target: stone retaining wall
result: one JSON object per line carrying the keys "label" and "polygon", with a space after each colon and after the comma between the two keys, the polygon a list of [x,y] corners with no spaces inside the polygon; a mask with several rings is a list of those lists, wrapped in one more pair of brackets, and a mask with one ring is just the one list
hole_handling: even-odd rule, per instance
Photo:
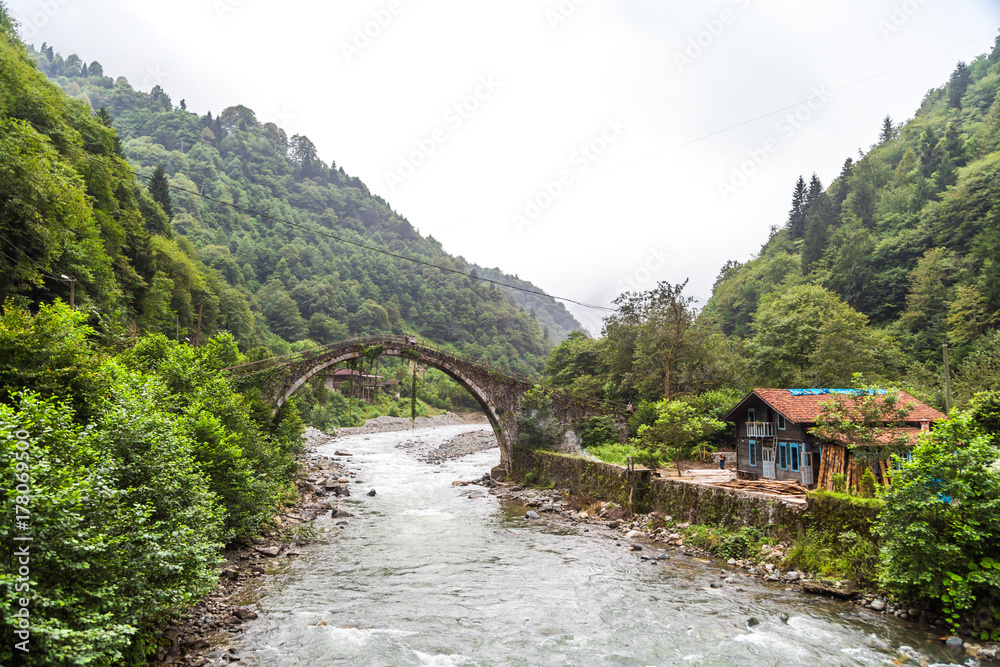
{"label": "stone retaining wall", "polygon": [[554,484],[571,492],[617,502],[625,506],[632,506],[637,513],[660,512],[673,516],[675,520],[733,528],[754,527],[776,538],[792,535],[802,530],[807,521],[806,508],[787,504],[776,498],[743,493],[733,490],[645,476],[645,489],[634,489],[623,466],[542,451],[514,450],[512,474],[515,479],[542,485]]}

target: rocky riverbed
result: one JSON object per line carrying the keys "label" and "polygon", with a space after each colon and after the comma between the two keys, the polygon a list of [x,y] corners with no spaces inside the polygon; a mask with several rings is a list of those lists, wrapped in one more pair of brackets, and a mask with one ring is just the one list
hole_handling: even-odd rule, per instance
{"label": "rocky riverbed", "polygon": [[[675,522],[671,516],[658,513],[635,515],[616,505],[570,494],[562,490],[546,490],[494,482],[487,477],[480,480],[455,482],[462,485],[481,484],[491,487],[490,493],[506,500],[524,504],[526,521],[545,520],[576,526],[583,532],[593,532],[620,543],[622,547],[637,553],[638,559],[652,563],[680,556],[717,560],[720,566],[719,580],[710,584],[711,588],[733,587],[742,592],[739,582],[754,577],[789,590],[796,590],[848,600],[871,611],[930,626],[942,633],[941,640],[974,659],[987,662],[997,661],[1000,651],[1000,645],[993,643],[979,643],[952,636],[942,618],[923,609],[893,602],[882,595],[857,590],[857,584],[850,580],[830,580],[816,577],[793,569],[782,571],[781,566],[790,544],[765,545],[754,558],[721,560],[705,550],[686,544],[684,532],[691,525],[685,522]],[[747,625],[756,625],[757,619],[747,618]]]}

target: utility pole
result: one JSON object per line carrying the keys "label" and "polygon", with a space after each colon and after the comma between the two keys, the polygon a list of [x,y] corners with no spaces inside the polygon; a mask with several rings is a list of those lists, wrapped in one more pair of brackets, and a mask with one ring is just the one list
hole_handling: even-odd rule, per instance
{"label": "utility pole", "polygon": [[75,277],[71,277],[64,274],[63,273],[60,277],[66,281],[70,282],[70,307],[72,311],[74,309],[75,301],[75,284],[76,280]]}
{"label": "utility pole", "polygon": [[942,343],[944,366],[945,401],[946,412],[950,412],[952,406],[952,402],[950,382],[949,355],[948,346],[948,342]]}
{"label": "utility pole", "polygon": [[205,296],[205,291],[199,291],[200,297],[198,315],[196,334],[194,344],[195,348],[200,346],[200,332],[202,320],[203,307]]}

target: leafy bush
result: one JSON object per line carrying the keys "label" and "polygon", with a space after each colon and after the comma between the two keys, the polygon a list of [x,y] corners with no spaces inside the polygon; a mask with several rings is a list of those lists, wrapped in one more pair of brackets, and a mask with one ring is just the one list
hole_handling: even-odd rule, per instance
{"label": "leafy bush", "polygon": [[517,422],[518,428],[518,446],[533,449],[552,449],[557,444],[565,429],[554,416],[552,410],[550,393],[538,385],[525,393],[522,402],[522,410]]}
{"label": "leafy bush", "polygon": [[887,492],[879,531],[883,541],[880,579],[886,587],[906,597],[937,601],[955,626],[963,614],[989,598],[1000,586],[1000,564],[993,559],[1000,553],[1000,470],[995,465],[998,451],[991,444],[991,439],[976,429],[969,415],[953,412],[951,418],[923,437],[914,450],[912,462],[903,465]]}
{"label": "leafy bush", "polygon": [[617,426],[614,421],[610,416],[603,415],[590,418],[581,425],[578,430],[582,447],[587,448],[599,445],[617,443],[619,440],[619,434]]}
{"label": "leafy bush", "polygon": [[[18,463],[26,463],[30,478],[30,588],[15,593],[15,573],[7,568],[0,570],[0,597],[3,601],[4,626],[14,627],[15,598],[30,598],[31,653],[19,655],[30,665],[77,664],[135,664],[142,661],[143,635],[164,616],[199,598],[216,584],[222,532],[222,511],[192,456],[193,445],[176,418],[152,408],[163,388],[132,373],[117,378],[92,429],[79,426],[68,403],[27,394],[13,395],[14,406],[0,404],[0,475],[13,480]],[[0,500],[5,516],[14,517],[17,490],[9,487]],[[0,541],[13,545],[15,524],[0,521]],[[0,661],[10,665],[10,642],[0,647]],[[17,433],[26,437],[20,447]]]}

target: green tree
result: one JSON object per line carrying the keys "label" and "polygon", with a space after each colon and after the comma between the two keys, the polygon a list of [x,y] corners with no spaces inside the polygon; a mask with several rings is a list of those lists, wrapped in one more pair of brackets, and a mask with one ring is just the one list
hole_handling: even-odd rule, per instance
{"label": "green tree", "polygon": [[759,383],[779,387],[806,386],[828,386],[848,383],[855,372],[884,377],[897,366],[899,352],[894,342],[885,334],[872,329],[864,315],[854,310],[835,295],[819,286],[798,286],[770,299],[759,308],[755,317],[756,333],[747,346]]}
{"label": "green tree", "polygon": [[517,440],[517,446],[533,449],[554,449],[565,431],[565,429],[554,416],[551,396],[549,391],[537,385],[525,393],[522,399],[521,410],[517,420],[518,429]]}
{"label": "green tree", "polygon": [[[880,582],[889,589],[904,598],[924,600],[938,605],[956,629],[963,613],[976,610],[978,605],[989,605],[1000,586],[1000,563],[995,559],[1000,552],[1000,469],[996,466],[997,452],[990,439],[976,429],[968,415],[953,412],[950,418],[922,437],[913,454],[913,460],[894,475],[893,483],[884,496],[885,506],[880,516],[878,531],[882,541]],[[987,609],[986,618],[992,617],[991,626],[980,630],[1000,636],[993,611]]]}
{"label": "green tree", "polygon": [[680,475],[680,461],[693,458],[698,455],[707,455],[709,441],[712,436],[726,427],[725,423],[710,416],[702,414],[692,405],[685,401],[664,399],[656,404],[656,418],[653,424],[639,426],[637,439],[641,446],[674,461]]}
{"label": "green tree", "polygon": [[869,468],[876,468],[879,461],[888,461],[892,456],[902,454],[911,445],[909,436],[901,430],[911,409],[908,405],[902,403],[899,391],[894,389],[886,390],[874,385],[865,385],[862,374],[856,374],[852,383],[852,391],[845,394],[834,394],[830,401],[822,404],[822,409],[816,420],[817,427],[810,429],[810,433],[827,441],[843,443],[858,460],[866,461]]}
{"label": "green tree", "polygon": [[792,200],[792,205],[790,210],[787,224],[791,238],[795,239],[804,237],[805,228],[808,211],[807,207],[808,189],[804,178],[800,175],[794,186]]}
{"label": "green tree", "polygon": [[150,194],[156,202],[162,208],[168,219],[172,219],[174,215],[171,200],[170,187],[162,164],[157,166],[149,180],[148,189]]}
{"label": "green tree", "polygon": [[897,134],[897,130],[892,120],[890,115],[887,114],[883,120],[879,138],[879,144],[884,144],[889,142],[896,138]]}

